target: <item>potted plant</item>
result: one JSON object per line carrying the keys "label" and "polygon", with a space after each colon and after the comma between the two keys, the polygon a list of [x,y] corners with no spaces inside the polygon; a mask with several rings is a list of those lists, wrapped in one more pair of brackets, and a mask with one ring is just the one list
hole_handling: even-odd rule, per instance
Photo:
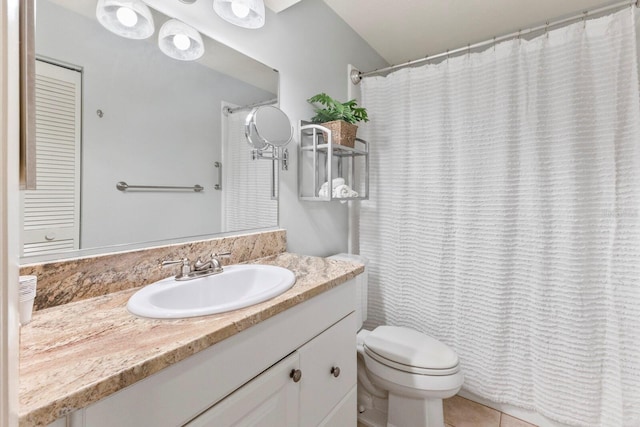
{"label": "potted plant", "polygon": [[358,107],[355,98],[342,104],[323,92],[308,99],[308,102],[314,105],[316,115],[310,120],[314,123],[320,124],[325,127],[331,130],[335,143],[353,148],[356,136],[356,132],[358,127],[354,124],[360,121],[369,121],[366,109],[362,107]]}

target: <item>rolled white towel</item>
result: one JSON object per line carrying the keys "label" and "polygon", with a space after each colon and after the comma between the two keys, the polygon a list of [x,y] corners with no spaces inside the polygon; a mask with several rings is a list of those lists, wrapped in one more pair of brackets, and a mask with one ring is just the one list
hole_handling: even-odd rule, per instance
{"label": "rolled white towel", "polygon": [[333,191],[333,197],[336,198],[346,198],[357,197],[358,193],[353,190],[347,185],[343,184],[336,187]]}
{"label": "rolled white towel", "polygon": [[318,196],[321,197],[325,198],[329,196],[328,189],[328,183],[326,182],[322,184],[318,193]]}
{"label": "rolled white towel", "polygon": [[325,187],[321,187],[321,188],[318,193],[318,197],[324,198],[328,198],[329,196],[328,189]]}
{"label": "rolled white towel", "polygon": [[[318,192],[318,196],[321,197],[325,198],[329,196],[328,186],[328,182],[324,182],[321,186]],[[344,179],[339,177],[332,180],[332,194],[335,193],[335,189],[340,186],[345,185],[345,181]],[[337,197],[334,194],[333,197]]]}

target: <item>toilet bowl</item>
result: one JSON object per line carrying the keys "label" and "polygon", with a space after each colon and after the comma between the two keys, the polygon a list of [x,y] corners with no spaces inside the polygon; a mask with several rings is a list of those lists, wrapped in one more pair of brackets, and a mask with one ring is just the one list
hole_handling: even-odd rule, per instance
{"label": "toilet bowl", "polygon": [[[357,336],[358,368],[358,422],[370,427],[440,427],[444,425],[442,399],[453,396],[460,390],[464,379],[459,367],[459,360],[457,355],[450,347],[434,338],[410,328],[384,325],[376,328],[372,331],[360,329]],[[340,254],[330,258],[365,263],[365,272],[356,278],[356,289],[358,301],[356,312],[359,329],[366,318],[367,308],[367,261],[364,257],[348,254]]]}
{"label": "toilet bowl", "polygon": [[387,426],[400,427],[440,427],[444,426],[442,399],[455,395],[462,388],[463,376],[459,368],[458,356],[448,346],[429,336],[409,328],[389,326],[380,326],[364,336],[361,350],[367,373],[372,384],[388,392],[387,419]]}

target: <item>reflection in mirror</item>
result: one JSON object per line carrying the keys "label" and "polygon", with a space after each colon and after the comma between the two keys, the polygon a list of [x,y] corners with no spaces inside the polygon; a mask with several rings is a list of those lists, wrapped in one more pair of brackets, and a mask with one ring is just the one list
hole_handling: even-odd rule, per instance
{"label": "reflection in mirror", "polygon": [[224,109],[223,130],[224,140],[228,142],[223,147],[223,164],[230,165],[222,175],[223,201],[222,220],[223,228],[233,230],[257,228],[262,224],[266,223],[268,218],[277,217],[277,192],[277,173],[271,162],[255,161],[247,152],[248,148],[244,131],[244,124],[251,109],[243,106],[226,104]]}
{"label": "reflection in mirror", "polygon": [[293,128],[288,117],[283,111],[276,107],[272,106],[261,106],[253,109],[247,117],[245,124],[245,134],[250,145],[255,149],[262,150],[268,145],[279,147],[287,145],[291,140],[293,136]]}
{"label": "reflection in mirror", "polygon": [[[244,121],[249,111],[240,108],[236,114],[224,114],[224,107],[239,107],[277,101],[279,73],[209,38],[204,38],[205,56],[194,62],[179,61],[162,54],[155,36],[145,40],[124,39],[106,30],[95,20],[96,0],[37,0],[36,54],[39,59],[36,80],[36,140],[38,190],[20,192],[23,209],[23,256],[38,256],[58,253],[60,258],[82,254],[72,251],[144,242],[154,242],[277,226],[277,203],[270,191],[272,172],[269,162],[253,161],[244,134]],[[203,187],[203,191],[176,189],[134,189],[138,186]],[[156,29],[171,18],[152,10]],[[115,186],[122,180],[131,187],[125,191],[118,191]]]}
{"label": "reflection in mirror", "polygon": [[252,109],[245,119],[245,136],[248,143],[253,149],[252,154],[252,158],[256,160],[271,160],[271,194],[273,199],[277,199],[278,168],[275,166],[279,161],[282,170],[288,170],[288,160],[289,158],[288,149],[282,148],[291,141],[293,134],[293,128],[287,115],[277,107],[270,105],[262,105]]}

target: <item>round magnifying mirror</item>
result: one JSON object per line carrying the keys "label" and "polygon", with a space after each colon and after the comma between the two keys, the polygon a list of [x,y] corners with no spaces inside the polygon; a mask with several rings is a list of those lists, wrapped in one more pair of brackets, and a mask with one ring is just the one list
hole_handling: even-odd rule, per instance
{"label": "round magnifying mirror", "polygon": [[260,150],[266,148],[267,145],[278,147],[284,146],[290,142],[293,136],[293,128],[287,115],[277,107],[268,105],[254,108],[247,117],[245,124],[245,134],[250,145],[254,148]]}

